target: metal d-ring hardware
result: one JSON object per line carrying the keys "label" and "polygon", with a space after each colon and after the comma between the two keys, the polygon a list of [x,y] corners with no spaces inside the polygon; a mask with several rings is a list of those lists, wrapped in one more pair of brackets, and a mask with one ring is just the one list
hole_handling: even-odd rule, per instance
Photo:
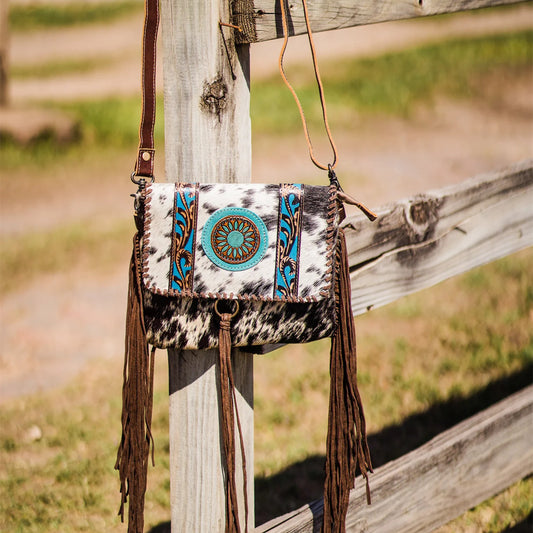
{"label": "metal d-ring hardware", "polygon": [[130,178],[133,183],[137,185],[141,188],[145,188],[144,187],[146,183],[149,179],[149,183],[153,183],[156,179],[152,176],[140,176],[138,180],[134,178],[139,175],[135,174],[135,173],[136,172],[134,170],[131,174]]}
{"label": "metal d-ring hardware", "polygon": [[[234,311],[231,315],[230,317],[231,319],[235,317],[239,311],[239,302],[236,300],[232,300],[231,302],[234,306]],[[218,316],[222,318],[223,313],[218,309],[218,304],[219,304],[221,300],[216,300],[214,308]]]}
{"label": "metal d-ring hardware", "polygon": [[135,179],[136,177],[135,171],[133,171],[130,177],[131,181],[138,186],[138,191],[134,194],[129,195],[134,198],[134,209],[135,213],[139,212],[142,200],[142,194],[146,186],[147,179],[151,181],[148,182],[153,183],[154,181],[154,177],[140,176],[139,179]]}

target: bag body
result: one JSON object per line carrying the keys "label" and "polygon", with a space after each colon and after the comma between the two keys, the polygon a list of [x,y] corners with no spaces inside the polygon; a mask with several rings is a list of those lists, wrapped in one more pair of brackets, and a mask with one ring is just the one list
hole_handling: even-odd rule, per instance
{"label": "bag body", "polygon": [[144,227],[142,249],[144,313],[147,341],[158,348],[207,349],[217,347],[219,340],[219,319],[216,307],[225,300],[234,312],[231,335],[233,346],[250,347],[268,344],[307,342],[333,335],[336,322],[334,286],[335,260],[339,224],[337,190],[336,186],[317,186],[298,184],[220,184],[154,183],[147,186],[144,195]]}
{"label": "bag body", "polygon": [[[140,140],[135,169],[130,178],[139,187],[135,199],[135,233],[129,271],[122,400],[122,435],[115,466],[119,472],[121,497],[119,514],[123,520],[128,503],[128,533],[142,533],[144,525],[144,500],[147,484],[147,468],[153,443],[151,428],[155,347],[187,350],[216,348],[221,431],[226,507],[225,533],[240,533],[235,472],[236,427],[239,435],[243,474],[246,480],[246,464],[232,368],[233,347],[244,347],[248,352],[263,351],[266,344],[301,343],[331,336],[330,367],[330,392],[322,533],[343,533],[350,492],[357,470],[365,477],[369,501],[368,473],[372,471],[361,399],[357,387],[356,341],[351,302],[350,274],[345,235],[339,224],[344,216],[344,204],[356,205],[373,221],[375,215],[343,192],[334,171],[338,156],[328,125],[324,96],[313,44],[306,0],[302,2],[326,131],[334,155],[331,164],[323,165],[314,156],[305,117],[297,96],[283,72],[283,58],[289,34],[285,2],[280,3],[284,40],[280,57],[280,72],[298,105],[311,160],[319,168],[328,171],[329,186],[302,185],[297,183],[257,184],[154,183],[155,60],[159,9],[158,0],[146,0],[142,73],[142,116],[139,132]],[[247,493],[244,489],[245,525],[248,521]]]}

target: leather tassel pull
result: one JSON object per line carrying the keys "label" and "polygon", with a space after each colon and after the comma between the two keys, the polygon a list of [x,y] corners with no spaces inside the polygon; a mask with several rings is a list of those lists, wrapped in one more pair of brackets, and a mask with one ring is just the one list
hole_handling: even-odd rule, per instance
{"label": "leather tassel pull", "polygon": [[126,326],[122,400],[122,436],[118,451],[115,467],[119,472],[121,499],[119,514],[124,522],[124,508],[129,498],[128,519],[128,533],[142,533],[144,524],[144,499],[146,488],[148,459],[151,443],[152,445],[152,463],[154,462],[153,453],[153,440],[151,432],[151,420],[152,416],[154,360],[155,348],[149,353],[144,322],[140,259],[141,250],[139,232],[134,237],[132,257],[130,263]]}
{"label": "leather tassel pull", "polygon": [[361,400],[357,386],[356,342],[354,321],[351,306],[351,290],[348,259],[344,231],[339,229],[339,244],[337,252],[337,274],[335,286],[338,322],[336,331],[332,340],[330,366],[330,393],[324,497],[323,533],[344,533],[346,516],[348,506],[350,489],[354,487],[356,472],[360,471],[366,481],[367,491],[367,500],[370,505],[370,494],[368,482],[368,473],[372,471],[371,459],[367,442],[365,419]]}
{"label": "leather tassel pull", "polygon": [[219,343],[219,363],[221,410],[221,429],[226,467],[225,478],[226,518],[225,533],[241,533],[238,511],[238,503],[235,472],[236,468],[235,443],[235,422],[237,422],[242,457],[245,513],[245,529],[247,533],[248,515],[247,488],[246,478],[247,479],[243,437],[237,408],[231,360],[232,345],[231,340],[231,321],[239,309],[236,301],[236,310],[233,314],[227,313],[219,313],[218,306],[214,306],[220,318]]}
{"label": "leather tassel pull", "polygon": [[352,205],[356,207],[361,210],[370,221],[374,221],[377,219],[377,215],[363,204],[352,197],[343,191],[339,189],[337,193],[338,198],[343,204]]}

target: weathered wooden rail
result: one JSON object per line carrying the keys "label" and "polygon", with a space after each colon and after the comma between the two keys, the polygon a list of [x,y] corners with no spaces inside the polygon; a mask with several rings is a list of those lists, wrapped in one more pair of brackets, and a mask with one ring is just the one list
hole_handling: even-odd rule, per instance
{"label": "weathered wooden rail", "polygon": [[[314,32],[319,32],[389,21],[442,14],[506,4],[523,2],[526,0],[383,0],[379,2],[372,0],[308,0],[311,25]],[[281,37],[280,13],[279,0],[232,0],[233,22],[244,30],[236,37],[242,42],[261,42]],[[292,35],[304,34],[306,30],[301,2],[289,2],[290,30]]]}
{"label": "weathered wooden rail", "polygon": [[[345,221],[349,249],[352,284],[352,307],[356,315],[399,299],[406,295],[533,245],[533,160],[527,160],[501,171],[475,177],[461,184],[421,194],[377,210],[380,218],[370,226],[363,216],[355,216]],[[358,486],[351,494],[346,526],[348,532],[411,533],[432,530],[533,472],[533,448],[530,441],[533,428],[533,385],[525,390],[448,430],[417,450],[376,470],[372,478],[373,505],[368,508],[364,486]],[[256,528],[256,533],[308,533],[320,531],[323,506],[319,500]]]}
{"label": "weathered wooden rail", "polygon": [[[471,507],[504,489],[517,480],[533,473],[533,447],[531,441],[533,410],[533,389],[532,385],[453,427],[412,452],[377,469],[372,476],[373,504],[367,507],[365,489],[362,482],[351,492],[346,524],[346,532],[415,533],[430,531],[467,511]],[[255,533],[313,533],[320,531],[323,509],[322,501],[320,500],[257,527]]]}
{"label": "weathered wooden rail", "polygon": [[[478,176],[461,184],[421,194],[377,210],[380,219],[370,226],[361,215],[346,220],[352,278],[352,301],[354,314],[360,314],[473,268],[533,245],[533,160],[527,160],[499,172]],[[384,533],[412,533],[432,530],[533,472],[533,448],[530,441],[533,428],[533,385],[450,429],[416,450],[378,469],[372,477],[373,505],[367,507],[365,490],[362,484],[352,491],[346,524],[348,532],[373,531]],[[257,533],[306,533],[320,531],[323,506],[319,500],[256,528]]]}
{"label": "weathered wooden rail", "polygon": [[475,177],[461,184],[434,191],[430,191],[377,210],[380,218],[371,226],[360,215],[346,221],[352,283],[352,307],[356,315],[391,302],[411,293],[533,245],[533,160],[527,160],[501,171]]}
{"label": "weathered wooden rail", "polygon": [[[165,90],[166,170],[168,180],[248,182],[251,175],[251,139],[249,109],[249,43],[278,38],[281,34],[279,0],[161,0],[163,35]],[[380,210],[380,222],[374,227],[364,227],[357,216],[347,221],[350,252],[354,312],[359,314],[477,266],[533,244],[533,168],[530,160],[498,173],[476,178],[462,185],[423,194]],[[533,471],[533,460],[527,432],[533,405],[533,392],[530,388],[444,433],[423,447],[379,469],[372,478],[373,506],[363,506],[361,488],[352,491],[347,531],[429,531]],[[172,532],[218,532],[224,529],[224,485],[220,446],[218,401],[214,351],[179,353],[169,351],[171,508]],[[313,31],[320,31],[512,3],[518,0],[308,0]],[[248,465],[253,464],[253,356],[235,350],[233,360]],[[260,532],[316,531],[320,524],[321,504],[317,502],[258,528]],[[295,35],[304,32],[301,2],[290,2],[290,32]],[[253,476],[249,476],[246,489],[251,506],[248,527],[253,528]],[[231,20],[241,31],[218,25]],[[412,509],[424,507],[422,515],[413,515]],[[239,489],[242,515],[243,490]]]}

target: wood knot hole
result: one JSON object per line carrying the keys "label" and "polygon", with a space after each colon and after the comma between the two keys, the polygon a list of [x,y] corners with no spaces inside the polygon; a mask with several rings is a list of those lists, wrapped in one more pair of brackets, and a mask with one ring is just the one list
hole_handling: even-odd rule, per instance
{"label": "wood knot hole", "polygon": [[427,202],[421,202],[410,205],[410,218],[415,224],[420,225],[427,224],[430,219],[431,205]]}
{"label": "wood knot hole", "polygon": [[227,97],[228,89],[227,85],[223,82],[222,78],[219,78],[210,83],[206,83],[204,86],[204,90],[201,99],[201,105],[203,109],[215,115],[220,116],[221,113],[225,108],[227,104]]}

